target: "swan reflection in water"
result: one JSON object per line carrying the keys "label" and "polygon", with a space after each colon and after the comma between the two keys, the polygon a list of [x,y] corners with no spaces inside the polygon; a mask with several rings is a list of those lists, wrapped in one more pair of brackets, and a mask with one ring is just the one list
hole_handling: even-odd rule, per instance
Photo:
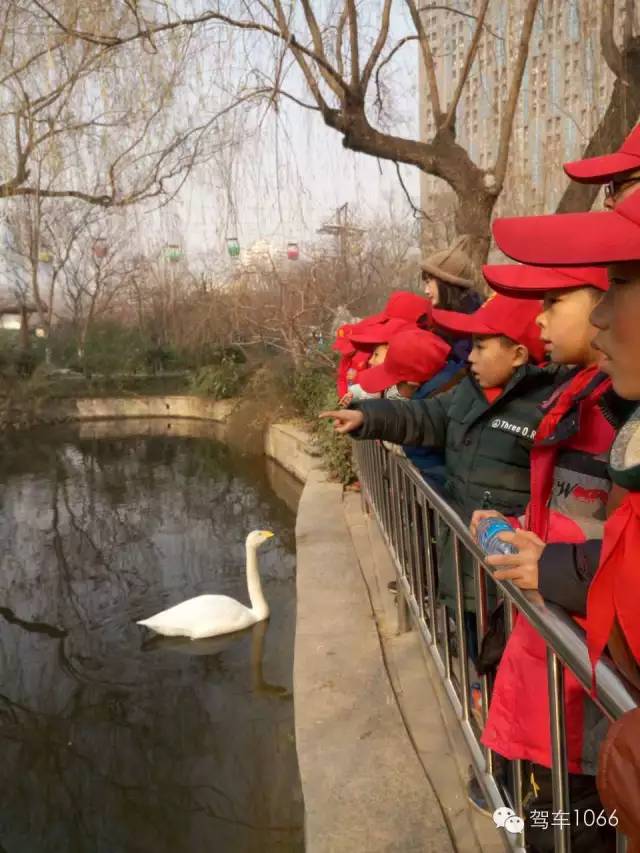
{"label": "swan reflection in water", "polygon": [[[0,457],[0,482],[4,507],[0,520],[0,750],[0,842],[7,850],[86,853],[192,853],[197,850],[297,853],[303,849],[302,802],[297,773],[290,688],[294,614],[293,516],[271,493],[255,460],[244,461],[211,440],[163,437],[79,439],[74,432],[49,430],[45,438],[18,437]],[[241,633],[199,641],[154,638],[140,647],[140,630],[133,621],[174,601],[212,589],[211,564],[217,565],[213,588],[244,599],[247,585],[243,572],[244,532],[267,523],[278,534],[278,549],[265,556],[265,588],[274,616]]]}
{"label": "swan reflection in water", "polygon": [[250,668],[251,672],[251,688],[254,693],[275,696],[282,699],[291,699],[292,692],[284,686],[269,683],[265,680],[263,662],[265,639],[269,623],[264,620],[240,632],[197,640],[181,637],[164,637],[159,635],[146,639],[141,645],[142,651],[174,653],[188,656],[205,657],[215,657],[221,655],[229,648],[249,636],[251,640]]}

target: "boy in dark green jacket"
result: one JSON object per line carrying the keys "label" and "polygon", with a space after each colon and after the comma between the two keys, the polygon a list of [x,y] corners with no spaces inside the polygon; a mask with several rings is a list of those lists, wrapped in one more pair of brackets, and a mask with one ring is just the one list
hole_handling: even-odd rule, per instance
{"label": "boy in dark green jacket", "polygon": [[[355,439],[382,439],[398,444],[444,448],[446,470],[445,497],[467,523],[477,506],[501,507],[502,514],[518,516],[524,509],[529,499],[529,454],[541,415],[539,406],[550,394],[558,378],[558,368],[537,366],[545,356],[535,319],[542,310],[541,304],[494,294],[474,314],[466,315],[434,309],[434,320],[438,326],[456,334],[473,336],[473,347],[469,359],[469,375],[448,392],[425,400],[399,402],[384,400],[362,401],[343,411],[324,412],[321,417],[333,417],[337,433],[349,433]],[[439,542],[439,593],[448,605],[454,602],[455,582],[447,531]],[[473,564],[464,559],[465,610],[475,612]],[[383,365],[369,370],[382,370]]]}

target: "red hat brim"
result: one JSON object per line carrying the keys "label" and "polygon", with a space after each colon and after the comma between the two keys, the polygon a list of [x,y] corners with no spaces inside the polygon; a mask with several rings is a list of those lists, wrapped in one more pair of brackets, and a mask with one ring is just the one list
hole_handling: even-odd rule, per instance
{"label": "red hat brim", "polygon": [[498,246],[507,256],[526,264],[549,266],[580,266],[640,260],[640,191],[636,191],[611,211],[575,213],[497,219],[493,225],[493,235]]}
{"label": "red hat brim", "polygon": [[366,345],[381,344],[388,343],[391,338],[400,331],[408,327],[415,326],[415,324],[404,320],[392,318],[393,319],[387,319],[382,322],[369,325],[357,333],[350,336],[350,340],[357,345],[361,344]]}
{"label": "red hat brim", "polygon": [[479,335],[490,335],[501,334],[480,321],[473,314],[437,309],[433,309],[433,321],[441,328],[445,330],[462,336]]}
{"label": "red hat brim", "polygon": [[569,177],[578,182],[587,183],[603,184],[620,176],[640,168],[640,157],[622,152],[618,152],[610,154],[574,161],[563,164],[564,171]]}
{"label": "red hat brim", "polygon": [[606,269],[602,267],[577,267],[557,268],[539,267],[516,264],[504,264],[502,265],[484,265],[482,269],[484,277],[492,288],[497,292],[507,296],[540,299],[549,290],[574,288],[591,286],[603,291],[608,289],[609,281]]}
{"label": "red hat brim", "polygon": [[358,374],[357,381],[367,393],[379,393],[394,385],[399,381],[403,381],[398,376],[387,368],[384,361],[382,364],[368,368]]}

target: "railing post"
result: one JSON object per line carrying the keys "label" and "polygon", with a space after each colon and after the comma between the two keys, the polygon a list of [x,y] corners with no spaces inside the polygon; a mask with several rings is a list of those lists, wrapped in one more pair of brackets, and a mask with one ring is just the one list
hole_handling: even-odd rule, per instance
{"label": "railing post", "polygon": [[425,544],[426,593],[428,597],[429,627],[431,636],[431,643],[434,648],[437,643],[437,635],[438,631],[437,624],[436,599],[436,568],[432,546],[432,539],[434,535],[435,515],[427,501],[423,499],[422,503],[423,515],[423,524]]}
{"label": "railing post", "polygon": [[467,652],[464,600],[464,582],[461,555],[460,541],[455,533],[451,531],[453,542],[454,561],[456,585],[456,619],[458,654],[460,669],[462,715],[463,721],[468,721],[469,717],[470,696],[469,681],[469,670]]}
{"label": "railing post", "polygon": [[[564,711],[564,675],[561,663],[551,648],[547,646],[547,663],[551,740],[553,803],[554,813],[569,814],[569,800],[566,746]],[[571,846],[569,825],[565,825],[564,820],[555,820],[554,825],[554,847],[555,853],[570,853]]]}
{"label": "railing post", "polygon": [[403,591],[401,583],[399,584],[396,598],[397,620],[397,626],[398,634],[406,633],[411,629],[409,607]]}
{"label": "railing post", "polygon": [[[406,459],[388,453],[380,444],[372,442],[355,450],[355,457],[361,477],[365,501],[373,510],[398,571],[398,626],[400,631],[406,630],[414,616],[421,635],[433,657],[452,705],[462,718],[462,732],[469,746],[475,771],[486,785],[492,807],[507,805],[523,818],[523,762],[510,762],[512,795],[502,794],[500,780],[491,778],[495,772],[494,756],[480,747],[476,730],[469,722],[470,690],[464,603],[464,580],[461,555],[464,547],[478,561],[480,556],[465,524],[443,497],[426,483]],[[510,632],[517,618],[527,618],[547,643],[547,665],[552,761],[553,805],[555,813],[564,813],[571,820],[564,722],[563,665],[567,665],[587,691],[591,683],[591,670],[583,635],[569,616],[552,604],[536,605],[520,590],[507,583],[498,585],[504,598],[506,631]],[[444,605],[437,605],[437,560],[431,540],[434,532],[434,519],[451,530],[456,582],[455,618],[460,661],[461,684],[458,690],[452,664],[450,614]],[[599,688],[596,703],[611,720],[638,706],[637,698],[631,693],[610,664],[605,661],[599,664]],[[479,641],[484,635],[488,624],[487,577],[485,564],[476,564],[475,587]],[[554,853],[570,853],[570,831],[564,820],[554,820]],[[482,681],[483,713],[486,717],[491,679],[484,677]],[[524,834],[506,837],[512,849],[521,850],[525,844]],[[621,834],[616,839],[616,853],[625,853],[626,841]],[[425,592],[428,596],[428,607],[424,601]],[[439,617],[444,620],[438,629]]]}

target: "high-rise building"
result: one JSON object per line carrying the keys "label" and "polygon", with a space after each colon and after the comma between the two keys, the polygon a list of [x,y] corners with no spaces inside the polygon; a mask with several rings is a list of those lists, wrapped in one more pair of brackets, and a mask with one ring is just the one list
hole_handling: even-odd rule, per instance
{"label": "high-rise building", "polygon": [[[614,79],[604,59],[600,45],[600,20],[602,0],[541,0],[536,16],[529,53],[513,127],[508,172],[495,213],[513,215],[554,211],[567,182],[560,163],[580,156],[608,105]],[[480,168],[490,168],[495,164],[500,124],[521,33],[526,0],[490,3],[480,46],[460,100],[456,116],[457,138]],[[422,5],[422,18],[434,58],[442,109],[453,97],[475,26],[480,0],[460,0],[446,5]],[[423,174],[421,182],[422,208],[430,213],[452,205],[451,190],[442,180]],[[421,66],[420,133],[425,141],[433,136],[434,124],[424,72]],[[622,40],[623,0],[616,0],[616,41]],[[452,236],[441,231],[431,242],[442,243]]]}

